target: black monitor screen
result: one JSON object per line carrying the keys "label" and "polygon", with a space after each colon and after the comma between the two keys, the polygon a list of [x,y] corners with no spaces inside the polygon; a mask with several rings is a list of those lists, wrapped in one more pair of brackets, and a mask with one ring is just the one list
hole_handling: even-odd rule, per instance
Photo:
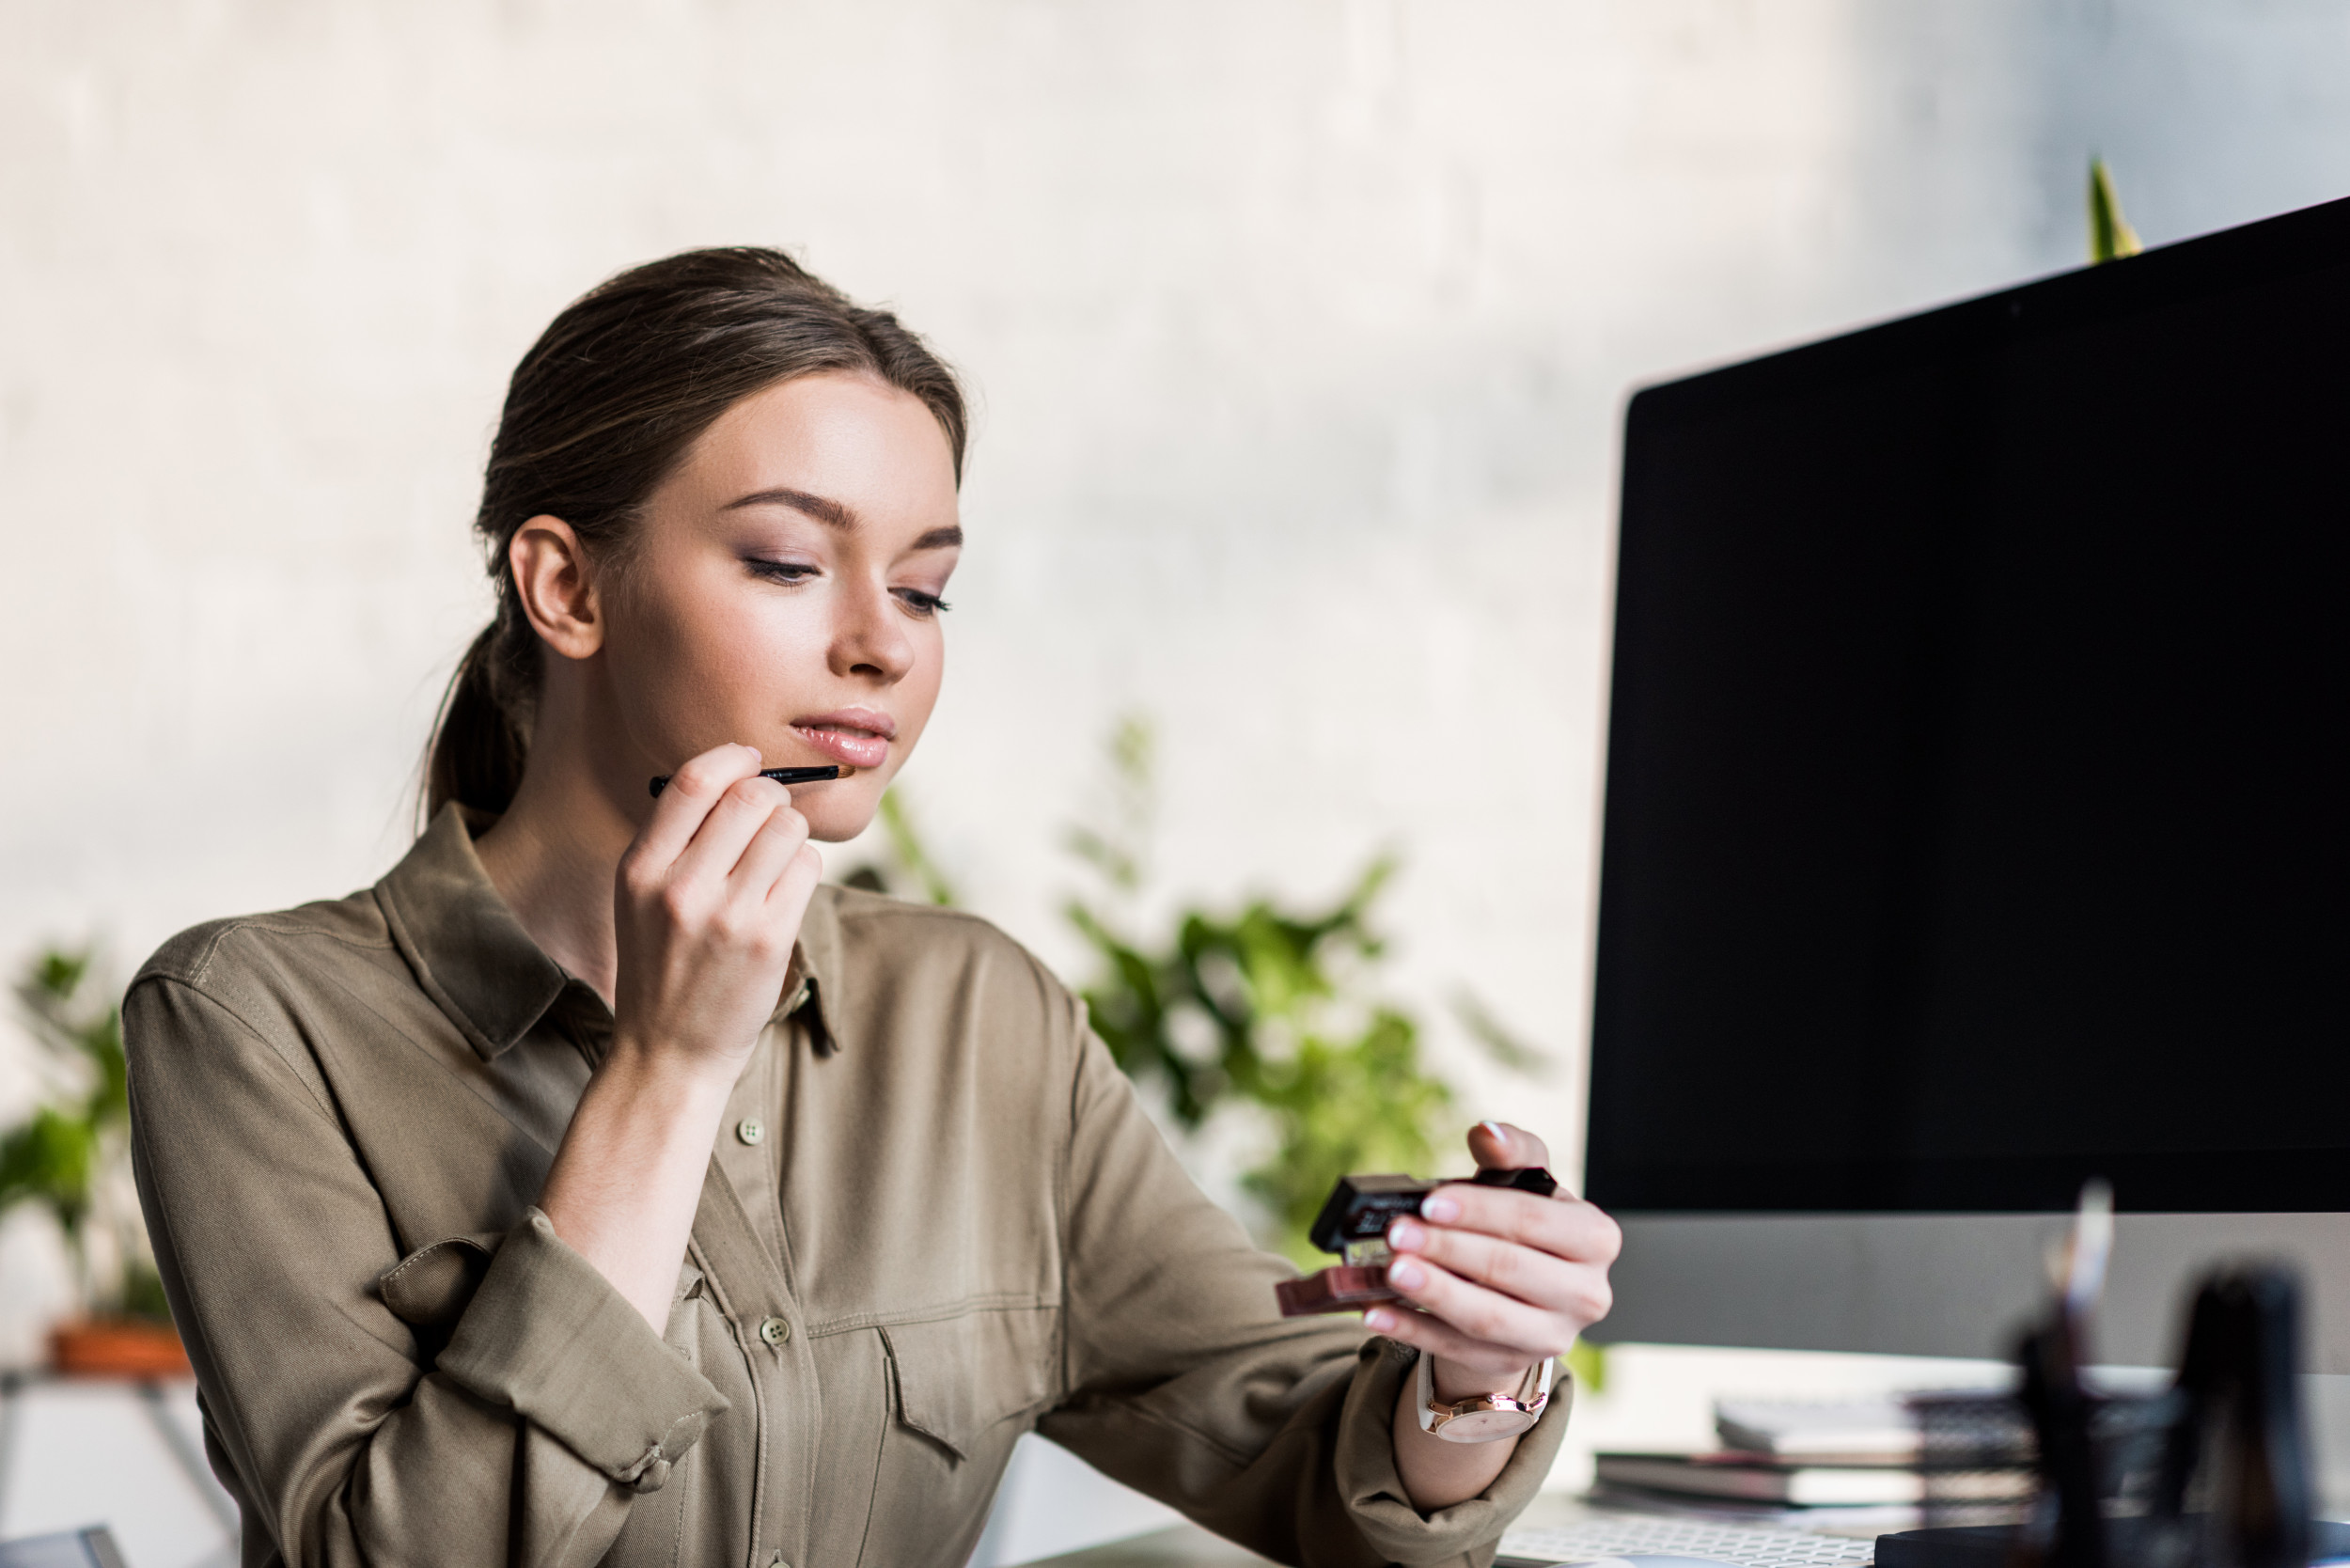
{"label": "black monitor screen", "polygon": [[2350,201],[2266,222],[1638,393],[1627,414],[1586,1179],[1595,1200],[1629,1211],[2025,1211],[2067,1208],[2087,1176],[2109,1177],[2125,1211],[2350,1210]]}

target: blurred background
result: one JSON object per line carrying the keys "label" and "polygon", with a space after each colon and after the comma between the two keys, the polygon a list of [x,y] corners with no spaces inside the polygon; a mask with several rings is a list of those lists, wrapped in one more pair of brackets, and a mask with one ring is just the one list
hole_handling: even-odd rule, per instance
{"label": "blurred background", "polygon": [[[1145,944],[1179,911],[1336,907],[1382,854],[1397,867],[1364,916],[1385,953],[1345,956],[1345,998],[1408,1020],[1445,1167],[1467,1121],[1496,1112],[1542,1132],[1574,1170],[1605,702],[1615,441],[1633,384],[2081,263],[2087,164],[2102,154],[2150,245],[2350,193],[2350,5],[2341,0],[1310,0],[1152,6],[1054,0],[147,0],[121,6],[0,0],[0,962],[92,944],[107,989],[171,932],[202,918],[337,895],[377,879],[412,838],[418,759],[437,698],[490,603],[466,527],[506,373],[561,305],[620,266],[696,244],[777,243],[854,295],[894,306],[964,371],[979,409],[941,714],[895,795],[939,880],[1083,985],[1100,956],[1063,908],[1075,895]],[[78,1286],[49,1207],[22,1201],[0,1215],[0,1366],[36,1367]],[[1601,1420],[1663,1430],[1700,1409],[1722,1359],[1622,1352]],[[1211,1120],[1184,1147],[1212,1190],[1246,1203],[1279,1119],[1261,1106]],[[55,1067],[23,1029],[0,1038],[0,1129],[56,1092]],[[125,1536],[136,1568],[202,1560],[220,1541],[193,1488],[181,1522]],[[102,1508],[0,1466],[0,1536]],[[1147,864],[1122,889],[1071,849],[1073,823],[1123,835]],[[880,831],[828,859],[928,888]],[[97,1393],[57,1385],[18,1401],[66,1429]]]}

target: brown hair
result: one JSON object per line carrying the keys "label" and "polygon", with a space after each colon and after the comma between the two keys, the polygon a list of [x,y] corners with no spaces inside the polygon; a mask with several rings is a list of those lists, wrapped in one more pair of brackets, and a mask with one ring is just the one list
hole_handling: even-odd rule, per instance
{"label": "brown hair", "polygon": [[540,643],[522,609],[507,551],[516,530],[532,516],[555,515],[570,525],[588,550],[610,561],[623,558],[642,505],[701,432],[739,400],[779,382],[827,369],[866,372],[921,400],[948,435],[959,484],[966,442],[966,407],[953,372],[889,312],[861,307],[775,249],[735,247],[685,252],[619,274],[563,309],[520,362],[510,381],[474,524],[496,593],[496,616],[463,653],[443,702],[426,760],[426,816],[451,801],[498,813],[509,806],[522,776],[542,667]]}

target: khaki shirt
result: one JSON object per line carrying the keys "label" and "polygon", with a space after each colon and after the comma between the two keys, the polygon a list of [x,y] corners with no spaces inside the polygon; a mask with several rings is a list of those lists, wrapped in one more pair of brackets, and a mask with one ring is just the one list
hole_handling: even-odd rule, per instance
{"label": "khaki shirt", "polygon": [[965,1561],[1017,1435],[1032,1429],[1214,1529],[1277,1559],[1311,1565],[1482,1563],[1545,1473],[1564,1426],[1563,1403],[1528,1435],[1488,1495],[1423,1518],[1403,1497],[1387,1423],[1412,1353],[1340,1320],[1278,1318],[1271,1286],[1290,1275],[1186,1179],[1070,994],[1026,951],[978,917],[826,887],[808,908],[786,994],[728,1105],[662,1336],[532,1206],[612,1022],[601,999],[535,947],[479,867],[465,817],[448,809],[377,887],[337,902],[196,928],[164,946],[126,998],[135,1169],[164,1279],[198,1374],[211,1464],[243,1508],[244,1564],[921,1565]]}

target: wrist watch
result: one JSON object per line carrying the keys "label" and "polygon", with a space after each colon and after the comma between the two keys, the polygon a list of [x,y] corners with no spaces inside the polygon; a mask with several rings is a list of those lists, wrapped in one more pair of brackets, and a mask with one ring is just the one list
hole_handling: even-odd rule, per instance
{"label": "wrist watch", "polygon": [[1552,1387],[1554,1360],[1546,1356],[1529,1371],[1513,1396],[1487,1393],[1449,1404],[1437,1404],[1434,1399],[1433,1356],[1424,1351],[1418,1356],[1418,1420],[1421,1430],[1446,1441],[1472,1444],[1516,1436],[1532,1428],[1547,1405]]}

